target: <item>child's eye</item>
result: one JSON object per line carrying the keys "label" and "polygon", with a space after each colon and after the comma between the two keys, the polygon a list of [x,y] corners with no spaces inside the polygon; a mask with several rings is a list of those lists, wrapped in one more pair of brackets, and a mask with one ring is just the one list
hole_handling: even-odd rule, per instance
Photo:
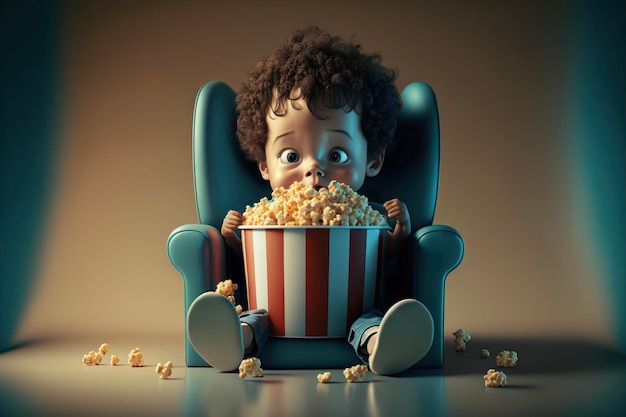
{"label": "child's eye", "polygon": [[349,158],[347,153],[342,149],[338,148],[334,148],[329,154],[329,160],[334,163],[343,163],[347,162]]}
{"label": "child's eye", "polygon": [[290,149],[286,149],[282,150],[279,156],[281,162],[286,164],[295,163],[299,161],[300,157],[297,151],[289,148]]}

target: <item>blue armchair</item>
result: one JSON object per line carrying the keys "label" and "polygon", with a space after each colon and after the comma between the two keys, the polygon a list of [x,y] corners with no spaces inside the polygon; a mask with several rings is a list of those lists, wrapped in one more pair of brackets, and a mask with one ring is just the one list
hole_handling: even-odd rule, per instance
{"label": "blue armchair", "polygon": [[[402,91],[403,107],[399,116],[395,144],[387,153],[383,168],[378,176],[369,178],[359,192],[373,201],[383,202],[396,196],[406,204],[410,212],[413,230],[400,255],[386,264],[382,295],[382,310],[403,298],[417,298],[430,310],[434,321],[434,340],[429,353],[414,366],[424,368],[443,367],[444,298],[446,277],[461,263],[464,250],[463,240],[458,232],[451,227],[433,224],[438,189],[440,152],[438,108],[433,90],[425,83],[414,82]],[[247,160],[239,148],[235,137],[236,117],[234,89],[222,82],[214,81],[201,86],[196,99],[193,122],[193,171],[199,224],[181,225],[170,234],[167,245],[169,259],[184,279],[184,317],[195,298],[204,292],[214,290],[217,282],[230,278],[240,286],[235,298],[246,308],[245,278],[241,259],[226,246],[219,232],[225,214],[231,209],[243,210],[246,206],[271,193],[268,183],[261,179],[256,163]],[[341,368],[352,365],[359,360],[345,339],[270,338],[260,356],[265,369],[308,368]],[[209,366],[195,351],[186,336],[186,366]]]}

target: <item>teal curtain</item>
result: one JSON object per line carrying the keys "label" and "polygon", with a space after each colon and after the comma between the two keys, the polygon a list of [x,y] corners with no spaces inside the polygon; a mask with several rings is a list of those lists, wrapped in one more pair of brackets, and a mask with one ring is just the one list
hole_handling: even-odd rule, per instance
{"label": "teal curtain", "polygon": [[0,352],[16,345],[15,335],[35,284],[42,239],[46,226],[46,219],[54,178],[54,160],[58,145],[58,88],[59,64],[58,43],[59,15],[55,1],[2,1],[0,15],[0,238]]}
{"label": "teal curtain", "polygon": [[616,339],[615,348],[626,355],[626,347],[621,340],[626,330],[626,120],[626,5],[620,1],[573,1],[568,30],[568,95],[566,99],[568,131],[572,144],[572,180],[574,185],[576,210],[579,222],[577,226],[581,229],[594,273],[590,278],[603,288]]}

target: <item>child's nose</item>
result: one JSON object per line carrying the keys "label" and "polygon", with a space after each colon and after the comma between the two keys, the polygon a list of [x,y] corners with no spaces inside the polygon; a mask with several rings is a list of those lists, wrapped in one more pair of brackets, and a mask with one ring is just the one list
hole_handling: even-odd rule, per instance
{"label": "child's nose", "polygon": [[319,163],[315,162],[309,166],[305,172],[305,178],[311,185],[315,185],[319,184],[320,178],[325,176],[324,171],[319,164]]}

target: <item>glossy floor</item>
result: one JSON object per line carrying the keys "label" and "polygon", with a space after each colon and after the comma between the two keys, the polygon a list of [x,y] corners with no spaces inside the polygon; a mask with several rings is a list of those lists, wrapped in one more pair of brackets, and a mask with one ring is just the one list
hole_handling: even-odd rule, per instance
{"label": "glossy floor", "polygon": [[[318,384],[315,376],[322,370],[265,370],[264,378],[248,378],[241,380],[235,373],[221,373],[209,368],[185,368],[183,345],[180,339],[142,339],[47,341],[28,344],[0,355],[0,416],[113,416],[293,416],[517,416],[521,415],[622,416],[626,407],[626,359],[588,342],[572,340],[541,339],[499,340],[474,335],[465,353],[455,353],[452,341],[447,345],[443,369],[409,371],[394,377],[384,377],[368,373],[363,381],[350,384],[345,382],[341,369],[332,370],[332,383]],[[516,368],[504,369],[509,384],[502,388],[484,388],[483,377],[488,368],[495,367],[494,354],[503,349],[516,350],[520,356]],[[98,348],[105,340],[111,347],[101,366],[84,366],[81,362],[82,355]],[[146,364],[144,368],[130,368],[124,359],[135,346],[142,350]],[[175,365],[171,379],[161,381],[155,371],[155,364],[169,360]],[[121,366],[112,367],[107,363],[111,354],[121,355]],[[481,360],[479,353],[482,348],[490,349],[493,357]]]}

